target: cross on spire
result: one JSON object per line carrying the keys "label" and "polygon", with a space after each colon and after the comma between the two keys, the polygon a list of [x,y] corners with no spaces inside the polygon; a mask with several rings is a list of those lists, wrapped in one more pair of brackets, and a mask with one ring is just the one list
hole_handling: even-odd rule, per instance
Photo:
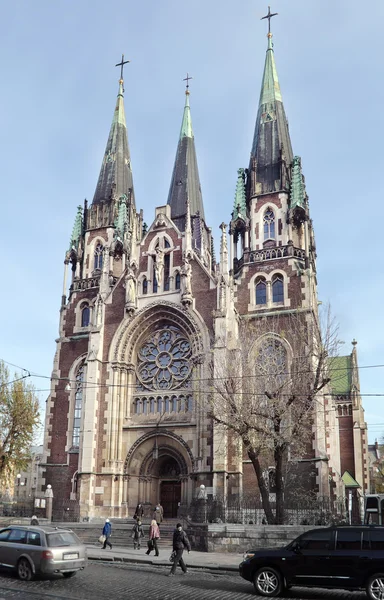
{"label": "cross on spire", "polygon": [[265,16],[261,18],[261,20],[266,19],[268,19],[268,33],[270,36],[271,32],[270,27],[270,22],[271,18],[278,15],[278,13],[271,13],[270,10],[270,6],[268,6],[268,14]]}
{"label": "cross on spire", "polygon": [[130,62],[129,60],[124,61],[124,54],[122,54],[122,58],[121,62],[116,64],[115,66],[117,67],[120,66],[121,68],[121,72],[120,79],[123,80],[123,73],[124,65]]}
{"label": "cross on spire", "polygon": [[187,82],[186,85],[186,92],[188,92],[189,88],[189,80],[193,79],[193,77],[189,76],[189,74],[187,71],[187,77],[182,80]]}

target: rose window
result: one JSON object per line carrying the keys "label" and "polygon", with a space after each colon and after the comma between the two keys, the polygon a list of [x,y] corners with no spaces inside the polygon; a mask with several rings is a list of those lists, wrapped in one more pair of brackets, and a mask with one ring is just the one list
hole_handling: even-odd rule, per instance
{"label": "rose window", "polygon": [[190,376],[192,367],[191,362],[191,345],[187,338],[175,327],[164,327],[155,332],[141,347],[138,354],[137,377],[140,383],[147,389],[174,389],[182,386]]}

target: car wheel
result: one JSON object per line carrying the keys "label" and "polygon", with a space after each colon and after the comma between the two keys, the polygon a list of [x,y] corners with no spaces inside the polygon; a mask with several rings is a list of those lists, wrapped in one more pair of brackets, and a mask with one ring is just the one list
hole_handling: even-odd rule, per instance
{"label": "car wheel", "polygon": [[282,591],[283,587],[283,583],[281,575],[278,571],[271,567],[263,567],[256,572],[254,576],[254,585],[256,592],[261,595],[271,597],[275,597],[279,595]]}
{"label": "car wheel", "polygon": [[24,581],[30,581],[33,577],[33,573],[31,565],[27,559],[25,558],[21,558],[18,563],[17,568],[18,578]]}
{"label": "car wheel", "polygon": [[377,573],[369,578],[366,587],[366,592],[368,597],[372,600],[384,600],[384,573]]}
{"label": "car wheel", "polygon": [[63,575],[65,578],[70,578],[75,576],[76,575],[76,571],[71,571],[73,572],[64,572]]}

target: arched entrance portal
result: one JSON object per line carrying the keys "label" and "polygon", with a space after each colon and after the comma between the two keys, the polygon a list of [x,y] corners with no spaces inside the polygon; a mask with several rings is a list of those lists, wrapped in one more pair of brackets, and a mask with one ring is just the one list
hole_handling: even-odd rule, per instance
{"label": "arched entrance portal", "polygon": [[192,481],[189,476],[193,471],[193,457],[189,445],[179,436],[175,432],[165,429],[159,432],[155,430],[147,433],[137,439],[131,448],[126,458],[124,471],[127,476],[127,501],[131,511],[139,501],[147,507],[149,517],[156,504],[160,502],[163,508],[165,518],[177,518],[180,504],[184,505],[190,502],[192,494]]}
{"label": "arched entrance portal", "polygon": [[181,501],[181,492],[180,469],[176,460],[172,457],[163,456],[158,466],[159,490],[160,502],[164,510],[164,518],[176,518],[178,513],[178,508]]}

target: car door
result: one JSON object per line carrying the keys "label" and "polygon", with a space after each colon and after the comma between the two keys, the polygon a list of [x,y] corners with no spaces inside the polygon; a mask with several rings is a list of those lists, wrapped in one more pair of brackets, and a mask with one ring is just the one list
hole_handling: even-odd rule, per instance
{"label": "car door", "polygon": [[2,566],[6,566],[7,564],[7,560],[9,547],[7,541],[11,532],[11,528],[7,528],[0,531],[0,565]]}
{"label": "car door", "polygon": [[332,529],[320,529],[307,532],[298,538],[296,552],[300,559],[291,569],[292,575],[291,582],[297,585],[322,586],[331,585],[330,558],[330,553],[334,546],[334,533]]}
{"label": "car door", "polygon": [[42,556],[42,546],[41,533],[37,531],[28,531],[27,542],[27,547],[25,550],[33,562],[37,573],[40,569],[41,560]]}
{"label": "car door", "polygon": [[6,566],[12,567],[16,567],[19,557],[25,549],[27,534],[27,530],[22,528],[11,528],[11,531],[6,543],[8,547],[6,560],[7,562]]}
{"label": "car door", "polygon": [[361,547],[362,529],[351,527],[342,527],[336,529],[335,536],[335,549],[330,552],[330,572],[332,576],[333,587],[354,587],[359,585],[359,577],[360,571],[359,567],[361,558]]}

